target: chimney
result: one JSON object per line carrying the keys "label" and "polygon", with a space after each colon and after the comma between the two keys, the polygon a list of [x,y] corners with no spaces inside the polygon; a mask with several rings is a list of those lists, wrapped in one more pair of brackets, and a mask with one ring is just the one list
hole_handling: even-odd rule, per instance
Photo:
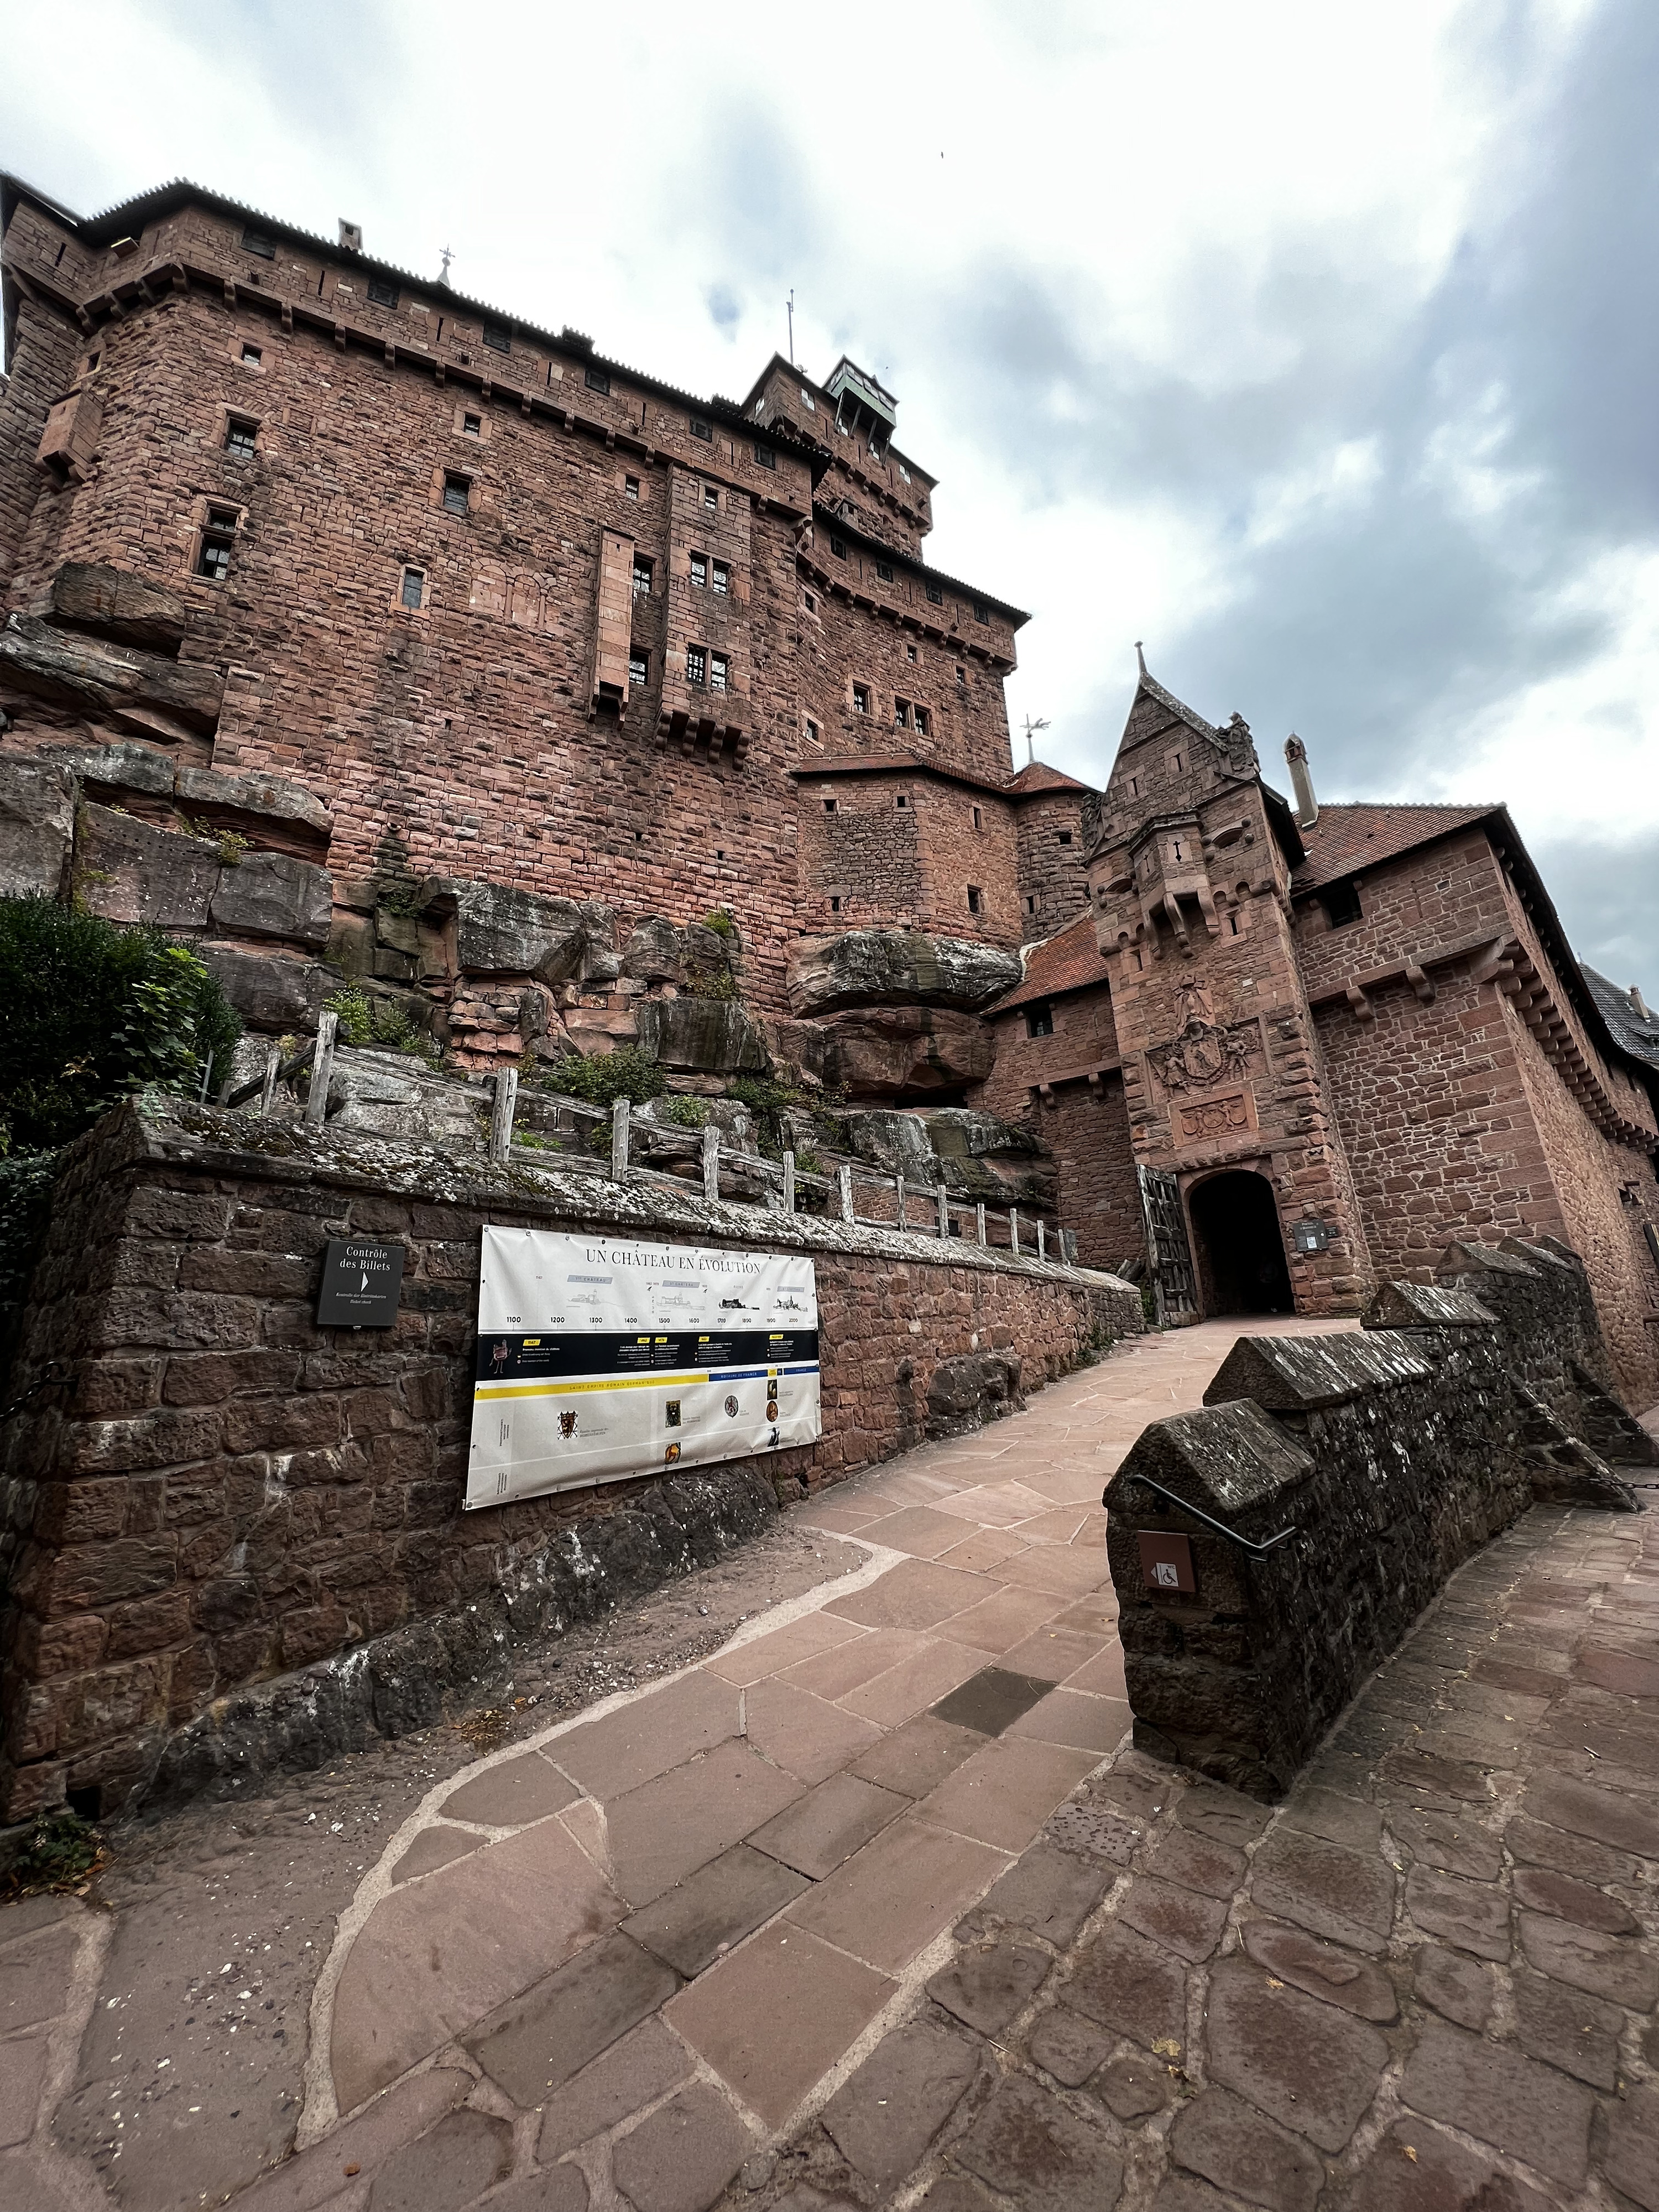
{"label": "chimney", "polygon": [[338,242],[340,246],[354,252],[361,252],[362,249],[362,226],[341,217],[338,221]]}
{"label": "chimney", "polygon": [[1289,767],[1295,801],[1295,819],[1298,829],[1307,830],[1317,823],[1319,811],[1308,766],[1305,746],[1293,732],[1285,743],[1285,756]]}
{"label": "chimney", "polygon": [[1655,1018],[1645,1002],[1640,986],[1633,983],[1630,988],[1629,995],[1638,1015],[1643,1020],[1651,1022]]}

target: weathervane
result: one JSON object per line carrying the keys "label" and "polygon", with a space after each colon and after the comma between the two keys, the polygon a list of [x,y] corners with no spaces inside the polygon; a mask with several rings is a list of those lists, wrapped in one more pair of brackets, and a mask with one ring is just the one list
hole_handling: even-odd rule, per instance
{"label": "weathervane", "polygon": [[1034,720],[1028,715],[1023,726],[1024,732],[1026,736],[1028,745],[1028,765],[1034,762],[1034,744],[1036,733],[1051,726],[1046,717]]}
{"label": "weathervane", "polygon": [[441,250],[442,266],[438,283],[445,286],[448,286],[450,264],[453,256],[452,250],[447,246]]}
{"label": "weathervane", "polygon": [[787,311],[788,320],[788,349],[791,366],[794,366],[793,329],[793,292],[792,288],[788,295],[787,304]]}

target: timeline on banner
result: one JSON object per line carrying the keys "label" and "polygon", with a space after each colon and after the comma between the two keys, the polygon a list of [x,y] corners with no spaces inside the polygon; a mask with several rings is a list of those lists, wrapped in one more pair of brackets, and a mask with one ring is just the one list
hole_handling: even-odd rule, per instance
{"label": "timeline on banner", "polygon": [[646,1473],[713,1463],[814,1442],[820,1435],[818,1322],[814,1263],[798,1256],[489,1226],[483,1232],[473,1416],[465,1506],[469,1509]]}

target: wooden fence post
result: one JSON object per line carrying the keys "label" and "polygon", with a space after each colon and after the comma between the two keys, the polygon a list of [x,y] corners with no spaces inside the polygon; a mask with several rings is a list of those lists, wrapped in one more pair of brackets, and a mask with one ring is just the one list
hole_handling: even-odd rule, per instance
{"label": "wooden fence post", "polygon": [[850,1165],[843,1164],[836,1172],[839,1188],[841,1217],[843,1222],[851,1223],[855,1219],[853,1184],[853,1170]]}
{"label": "wooden fence post", "polygon": [[987,1211],[985,1202],[981,1200],[975,1206],[977,1242],[981,1248],[988,1245]]}
{"label": "wooden fence post", "polygon": [[265,1063],[258,1104],[258,1111],[261,1115],[268,1115],[272,1110],[278,1074],[283,1057],[280,1043],[274,1039],[267,1043]]}
{"label": "wooden fence post", "polygon": [[517,1067],[507,1066],[497,1070],[494,1078],[494,1097],[490,1142],[490,1158],[496,1162],[504,1162],[508,1158],[511,1145],[519,1076]]}
{"label": "wooden fence post", "polygon": [[1036,1224],[1036,1256],[1040,1262],[1046,1261],[1046,1234],[1044,1220],[1039,1217]]}
{"label": "wooden fence post", "polygon": [[1009,1211],[1010,1246],[1012,1256],[1018,1258],[1020,1255],[1018,1234],[1018,1217],[1017,1209],[1011,1207]]}
{"label": "wooden fence post", "polygon": [[908,1227],[906,1204],[906,1180],[902,1173],[895,1176],[895,1184],[896,1198],[896,1225],[902,1231]]}
{"label": "wooden fence post", "polygon": [[942,1181],[935,1186],[938,1228],[938,1234],[942,1238],[948,1238],[951,1233],[950,1208],[946,1185]]}
{"label": "wooden fence post", "polygon": [[625,1182],[629,1174],[630,1104],[627,1097],[620,1097],[613,1102],[611,1177],[614,1181]]}
{"label": "wooden fence post", "polygon": [[791,1214],[796,1211],[796,1156],[793,1149],[785,1149],[782,1158],[782,1176],[781,1200],[783,1210]]}
{"label": "wooden fence post", "polygon": [[720,1194],[720,1132],[718,1126],[711,1122],[704,1127],[702,1138],[702,1161],[703,1191],[705,1197],[718,1200]]}
{"label": "wooden fence post", "polygon": [[320,1127],[325,1116],[338,1017],[334,1012],[324,1012],[319,1017],[305,1114],[307,1123]]}

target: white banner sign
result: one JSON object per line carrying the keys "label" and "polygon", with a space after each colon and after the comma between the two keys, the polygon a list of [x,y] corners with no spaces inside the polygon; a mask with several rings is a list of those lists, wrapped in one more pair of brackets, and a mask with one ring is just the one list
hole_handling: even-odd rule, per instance
{"label": "white banner sign", "polygon": [[803,1258],[486,1226],[483,1230],[474,1409],[465,1505],[470,1509],[562,1489],[811,1443],[820,1436],[818,1329],[814,1263]]}

